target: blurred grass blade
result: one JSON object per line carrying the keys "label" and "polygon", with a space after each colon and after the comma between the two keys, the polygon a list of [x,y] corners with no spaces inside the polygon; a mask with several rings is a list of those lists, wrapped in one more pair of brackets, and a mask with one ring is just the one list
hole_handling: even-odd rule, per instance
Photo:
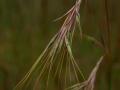
{"label": "blurred grass blade", "polygon": [[85,35],[83,36],[88,40],[92,42],[96,45],[103,49],[104,51],[104,46],[100,43],[102,42],[100,42],[93,37],[88,35],[83,34]]}
{"label": "blurred grass blade", "polygon": [[78,13],[76,17],[77,24],[80,32],[80,37],[82,41],[83,35],[83,33],[80,22],[80,14]]}

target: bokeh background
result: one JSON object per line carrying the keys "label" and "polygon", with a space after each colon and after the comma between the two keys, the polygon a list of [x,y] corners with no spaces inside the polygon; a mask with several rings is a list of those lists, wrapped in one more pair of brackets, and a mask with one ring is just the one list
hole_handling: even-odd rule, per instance
{"label": "bokeh background", "polygon": [[[13,88],[21,79],[29,69],[43,50],[50,40],[56,33],[59,29],[64,19],[56,22],[53,22],[54,20],[62,15],[74,5],[75,1],[76,0],[0,0],[0,90],[12,90]],[[109,12],[111,28],[111,34],[113,58],[113,65],[111,70],[112,74],[111,81],[111,90],[120,90],[120,0],[108,0]],[[87,0],[89,2],[85,3],[85,0],[84,0],[83,0],[80,11],[81,17],[81,25],[84,33],[85,33],[94,37],[99,40],[100,34],[104,33],[104,32],[100,32],[101,28],[104,31],[104,23],[102,22],[104,19],[105,12],[104,7],[104,0]],[[76,59],[80,63],[78,63],[86,78],[88,77],[91,71],[102,54],[101,50],[97,47],[93,45],[90,41],[82,39],[84,40],[81,41],[79,35],[76,33],[74,41],[73,51]],[[100,86],[104,89],[99,89],[101,90],[105,90],[104,80],[100,80],[103,84]]]}

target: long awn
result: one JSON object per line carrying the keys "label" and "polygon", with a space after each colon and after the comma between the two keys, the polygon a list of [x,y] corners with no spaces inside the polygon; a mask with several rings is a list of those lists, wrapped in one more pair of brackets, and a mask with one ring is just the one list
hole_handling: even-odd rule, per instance
{"label": "long awn", "polygon": [[[43,80],[43,76],[46,80],[45,85],[45,90],[48,90],[50,78],[52,74],[53,78],[54,78],[58,77],[59,79],[63,77],[64,74],[65,86],[63,89],[67,87],[72,83],[72,80],[76,81],[76,83],[80,83],[78,71],[80,73],[83,79],[84,79],[84,76],[81,71],[76,61],[73,56],[72,49],[71,51],[73,36],[74,36],[75,28],[76,24],[80,24],[79,17],[80,17],[79,12],[81,1],[82,0],[77,0],[75,4],[66,14],[59,18],[60,19],[66,16],[66,18],[62,26],[59,31],[51,40],[43,52],[35,62],[31,68],[22,80],[18,83],[14,89],[15,90],[23,90],[26,88],[32,88],[32,90],[36,90],[39,88],[40,90],[41,82],[42,78]],[[72,78],[74,75],[75,79],[75,80]],[[81,38],[82,36],[82,30],[81,32]],[[70,71],[74,70],[73,71],[73,72]],[[69,83],[69,84],[66,83],[70,82]],[[65,72],[64,70],[65,68]],[[72,73],[72,77],[71,75]],[[81,31],[81,28],[80,29]]]}

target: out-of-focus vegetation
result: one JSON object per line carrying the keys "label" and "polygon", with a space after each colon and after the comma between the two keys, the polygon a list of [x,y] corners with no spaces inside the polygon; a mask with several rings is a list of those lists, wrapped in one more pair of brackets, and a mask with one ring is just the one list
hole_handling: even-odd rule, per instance
{"label": "out-of-focus vegetation", "polygon": [[[59,17],[63,14],[74,5],[75,1],[76,0],[0,0],[0,90],[12,90],[15,86],[21,79],[26,73],[33,64],[33,63],[40,54],[54,34],[58,31],[63,21],[53,22],[53,20]],[[109,77],[111,78],[107,80],[110,85],[111,90],[119,90],[120,88],[120,33],[120,13],[119,9],[120,7],[119,5],[120,1],[118,0],[108,0],[109,14],[109,19],[111,34],[112,59],[111,71],[110,71],[108,76],[104,77],[105,76],[101,76],[101,78],[97,81],[99,82],[97,86],[99,86],[100,90],[107,90],[106,82],[106,78]],[[105,13],[104,0],[83,0],[80,10],[81,18],[81,25],[84,33],[85,33],[94,37],[99,40],[101,40],[101,36],[102,34],[105,38],[106,25],[104,21],[105,17],[106,19]],[[81,41],[79,36],[76,32],[75,36],[73,49],[74,55],[79,65],[85,76],[85,78],[87,78],[101,55],[102,51],[97,47],[96,47],[89,41],[85,39]]]}

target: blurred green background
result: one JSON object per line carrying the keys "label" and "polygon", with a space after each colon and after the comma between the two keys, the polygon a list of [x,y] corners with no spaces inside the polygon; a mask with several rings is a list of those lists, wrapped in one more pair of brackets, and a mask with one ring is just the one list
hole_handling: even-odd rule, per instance
{"label": "blurred green background", "polygon": [[[59,29],[63,21],[63,20],[57,22],[53,22],[53,20],[59,17],[70,9],[75,2],[75,0],[0,0],[0,90],[12,90],[13,88],[21,79],[29,69],[33,63],[37,58],[48,43],[51,37],[52,38],[54,36]],[[111,27],[112,50],[113,54],[113,59],[112,76],[111,78],[112,82],[111,86],[111,90],[120,90],[120,0],[108,0],[109,6],[110,21]],[[104,18],[104,0],[86,0],[89,2],[85,3],[85,0],[84,0],[83,0],[80,11],[81,17],[81,23],[83,31],[83,32],[96,38],[99,40],[100,34],[101,34],[100,30],[102,29],[104,32],[104,23],[101,22]],[[99,58],[102,54],[101,50],[97,47],[94,46],[90,41],[86,40],[84,40],[80,41],[80,38],[77,32],[75,36],[73,50],[75,58],[79,61],[79,65],[81,69],[82,69],[85,76],[87,78]],[[99,90],[106,90],[104,85],[100,87],[105,88]],[[99,82],[104,82],[104,79]]]}

